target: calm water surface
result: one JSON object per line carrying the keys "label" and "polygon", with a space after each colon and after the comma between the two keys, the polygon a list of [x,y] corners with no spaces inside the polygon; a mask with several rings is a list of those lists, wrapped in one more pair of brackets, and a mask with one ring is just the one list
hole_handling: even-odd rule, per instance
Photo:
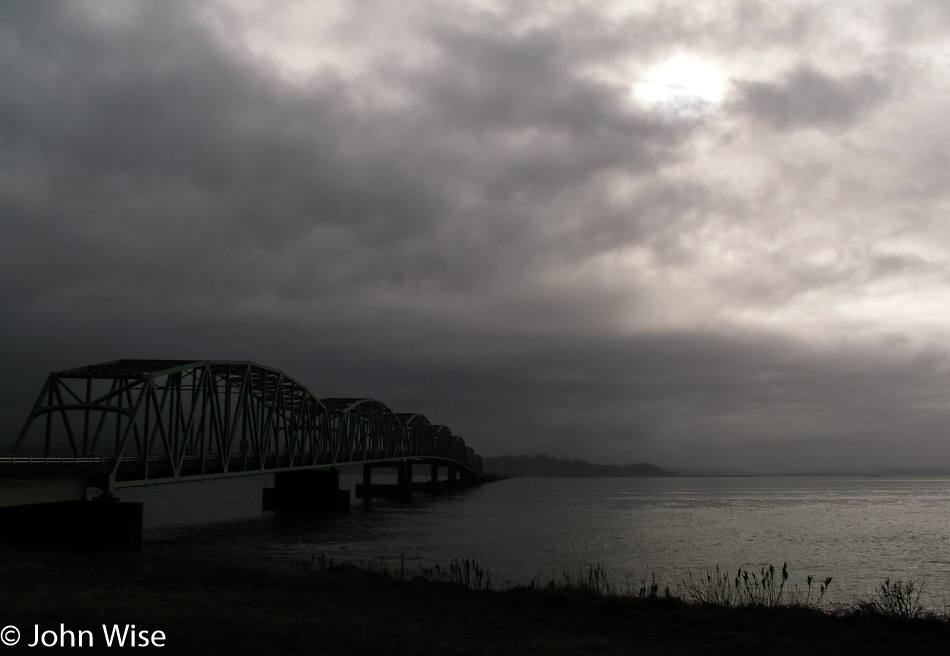
{"label": "calm water surface", "polygon": [[[739,567],[757,570],[766,565],[788,563],[791,584],[804,588],[806,575],[835,577],[827,600],[846,603],[872,594],[883,578],[925,580],[928,607],[944,611],[950,600],[950,478],[770,477],[726,478],[517,478],[439,497],[417,494],[413,502],[355,501],[349,511],[307,520],[285,521],[260,510],[260,489],[271,482],[263,476],[229,481],[128,490],[122,499],[145,501],[146,544],[223,548],[257,557],[309,559],[313,554],[350,562],[384,561],[395,567],[403,554],[408,568],[447,564],[456,558],[474,558],[492,573],[493,585],[561,579],[564,572],[584,572],[590,564],[603,564],[613,586],[636,589],[655,574],[659,584],[675,591],[690,570],[695,575],[720,565],[731,574]],[[340,487],[352,487],[358,478],[343,476]]]}

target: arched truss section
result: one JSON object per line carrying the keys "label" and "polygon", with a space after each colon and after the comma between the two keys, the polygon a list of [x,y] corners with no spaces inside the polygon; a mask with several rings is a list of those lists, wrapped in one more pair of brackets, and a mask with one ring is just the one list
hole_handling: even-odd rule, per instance
{"label": "arched truss section", "polygon": [[79,466],[102,475],[104,485],[110,488],[121,482],[141,484],[193,477],[208,477],[382,460],[439,456],[459,463],[479,474],[481,462],[459,447],[447,427],[432,427],[424,416],[416,414],[398,416],[382,403],[371,399],[315,398],[305,386],[278,370],[246,361],[122,360],[50,373],[13,449],[14,453]]}
{"label": "arched truss section", "polygon": [[332,443],[336,445],[335,462],[348,462],[406,458],[412,455],[408,450],[402,423],[388,407],[378,401],[371,399],[345,398],[328,398],[321,401],[328,411],[328,431]]}
{"label": "arched truss section", "polygon": [[468,447],[466,450],[466,457],[465,461],[469,467],[471,469],[478,472],[483,472],[483,467],[482,458],[476,454],[472,447]]}
{"label": "arched truss section", "polygon": [[432,427],[433,429],[433,442],[435,455],[441,458],[451,458],[455,438],[448,427],[444,425],[436,425]]}
{"label": "arched truss section", "polygon": [[414,452],[431,456],[436,454],[435,437],[433,427],[425,415],[409,413],[397,413],[397,417],[402,424],[405,432],[409,448]]}
{"label": "arched truss section", "polygon": [[443,425],[432,426],[434,451],[436,456],[442,458],[462,463],[470,469],[478,473],[482,473],[482,459],[477,456],[472,448],[466,446],[462,437],[453,435],[448,427]]}
{"label": "arched truss section", "polygon": [[457,460],[464,462],[464,458],[466,451],[466,446],[464,441],[460,436],[455,436],[452,442],[452,449],[450,457]]}

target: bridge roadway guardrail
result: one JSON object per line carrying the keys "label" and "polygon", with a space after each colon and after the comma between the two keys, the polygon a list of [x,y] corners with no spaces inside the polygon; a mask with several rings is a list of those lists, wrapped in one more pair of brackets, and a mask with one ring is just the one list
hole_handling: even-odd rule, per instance
{"label": "bridge roadway guardrail", "polygon": [[268,454],[262,459],[247,453],[233,454],[225,468],[217,455],[184,455],[179,463],[177,476],[164,454],[151,455],[147,458],[133,455],[121,456],[116,468],[116,457],[111,455],[59,456],[32,455],[0,456],[0,479],[10,476],[32,474],[38,476],[61,474],[83,475],[89,477],[91,486],[98,487],[97,479],[114,471],[116,475],[112,485],[116,487],[130,487],[216,478],[243,476],[293,470],[324,469],[347,465],[397,463],[405,461],[421,463],[441,464],[445,466],[466,469],[476,476],[481,475],[462,464],[444,456],[407,453],[387,456],[373,453],[353,453],[344,461],[335,461],[329,453],[304,458],[299,456],[292,461],[286,454]]}

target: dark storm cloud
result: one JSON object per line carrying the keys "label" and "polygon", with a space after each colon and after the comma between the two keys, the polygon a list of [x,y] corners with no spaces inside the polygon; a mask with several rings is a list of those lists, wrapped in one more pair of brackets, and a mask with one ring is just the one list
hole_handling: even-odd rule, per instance
{"label": "dark storm cloud", "polygon": [[[5,77],[27,102],[6,104],[10,129],[4,146],[24,166],[6,174],[32,179],[33,193],[11,199],[10,215],[24,221],[37,242],[59,243],[57,256],[76,281],[118,275],[174,288],[208,285],[215,295],[249,293],[259,286],[292,295],[323,286],[351,285],[376,279],[431,280],[464,287],[492,272],[484,265],[501,241],[513,245],[509,265],[530,259],[536,224],[563,220],[537,206],[609,169],[646,173],[668,157],[677,134],[656,120],[621,111],[615,89],[571,77],[559,63],[557,36],[537,33],[510,40],[498,36],[443,30],[436,38],[444,55],[416,81],[422,110],[398,115],[355,106],[348,84],[329,75],[302,89],[289,87],[211,39],[175,4],[176,11],[133,5],[146,15],[106,27],[79,16],[35,21],[30,35],[14,32],[18,57],[7,59]],[[457,193],[473,196],[474,209],[460,212]],[[267,265],[272,257],[283,260],[273,269]],[[48,278],[39,287],[62,283]]]}
{"label": "dark storm cloud", "polygon": [[[462,225],[465,242],[439,241],[440,252],[456,256],[472,247],[496,259],[493,265],[511,273],[504,260],[531,263],[550,254],[579,261],[591,252],[591,243],[628,241],[645,232],[640,227],[657,200],[643,203],[643,211],[617,218],[605,203],[600,185],[613,173],[648,178],[661,166],[678,158],[677,148],[688,134],[688,127],[669,125],[655,116],[625,107],[625,90],[573,74],[578,55],[562,33],[552,30],[537,30],[518,35],[438,27],[432,36],[441,56],[421,73],[409,75],[406,83],[418,99],[424,124],[415,134],[428,145],[427,159],[443,163],[455,178],[447,184],[472,201],[471,210],[452,210],[441,220]],[[497,258],[498,249],[510,249],[507,257]],[[660,195],[655,190],[645,190],[643,197]],[[479,276],[493,275],[481,265]]]}
{"label": "dark storm cloud", "polygon": [[737,103],[738,109],[778,130],[792,130],[804,127],[845,128],[865,112],[870,111],[887,96],[888,91],[886,82],[869,74],[859,74],[841,77],[831,77],[809,67],[803,67],[792,71],[779,83],[748,81],[737,81],[740,97]]}
{"label": "dark storm cloud", "polygon": [[[868,467],[885,458],[885,447],[853,452],[862,439],[893,440],[894,408],[908,408],[901,430],[908,453],[922,447],[937,453],[940,446],[915,436],[933,434],[946,416],[942,400],[950,391],[950,362],[944,349],[919,350],[896,344],[807,347],[775,336],[690,331],[596,340],[575,337],[502,339],[489,356],[467,358],[463,347],[447,351],[436,379],[447,389],[464,390],[457,400],[437,400],[431,412],[438,416],[470,416],[461,399],[480,398],[483,404],[462,425],[477,434],[489,453],[503,454],[519,448],[573,457],[596,450],[615,460],[623,460],[632,441],[645,459],[667,458],[673,452],[681,466],[731,468],[744,471],[811,470],[844,466]],[[830,442],[818,450],[805,446],[814,436]],[[768,450],[776,440],[785,444],[780,454]],[[913,458],[895,456],[892,464],[912,462]]]}
{"label": "dark storm cloud", "polygon": [[[347,138],[359,138],[361,126],[348,119],[332,84],[319,94],[286,94],[253,69],[241,68],[213,48],[199,56],[170,42],[125,52],[120,46],[96,56],[46,63],[50,69],[65,68],[59,80],[40,87],[22,79],[16,85],[36,97],[36,106],[57,106],[57,116],[18,112],[17,123],[27,129],[11,130],[4,144],[22,166],[6,171],[11,177],[28,179],[31,193],[7,196],[6,215],[19,227],[6,242],[8,279],[18,283],[6,289],[13,303],[42,303],[45,297],[58,307],[71,302],[129,308],[160,298],[186,300],[189,295],[223,301],[266,295],[297,296],[359,283],[389,267],[400,268],[401,261],[384,259],[390,248],[441,216],[442,199],[401,165],[398,153],[375,152],[374,156],[354,159],[341,153]],[[34,134],[47,135],[52,147],[38,151]],[[50,40],[67,40],[70,34],[51,34]],[[160,34],[176,34],[151,21]],[[120,70],[104,73],[121,59]],[[43,267],[32,263],[42,253]],[[186,42],[208,41],[195,35]],[[165,68],[154,62],[165,57]]]}
{"label": "dark storm cloud", "polygon": [[[821,294],[846,296],[864,284],[938,280],[946,272],[937,257],[857,243],[827,243],[835,259],[809,261],[798,247],[776,248],[768,236],[808,223],[790,210],[768,214],[775,207],[809,203],[814,182],[833,176],[837,161],[782,162],[783,185],[765,201],[736,184],[769,168],[739,160],[717,122],[724,116],[744,135],[750,119],[776,128],[775,140],[803,127],[852,128],[891,101],[887,75],[833,76],[798,60],[738,85],[738,100],[729,116],[720,107],[684,120],[634,101],[630,89],[648,66],[677,49],[786,48],[817,39],[822,13],[738,3],[724,18],[668,8],[615,20],[588,9],[543,16],[530,6],[487,12],[429,12],[417,25],[392,25],[381,5],[343,13],[346,36],[331,62],[289,79],[266,55],[246,48],[239,8],[221,33],[193,3],[43,3],[0,5],[0,302],[3,312],[0,388],[4,426],[19,425],[47,371],[123,357],[246,358],[282,369],[323,396],[375,396],[398,411],[418,411],[454,429],[485,454],[536,452],[606,461],[655,460],[660,464],[777,470],[793,461],[805,469],[817,450],[839,464],[867,433],[884,446],[866,452],[868,465],[887,458],[888,431],[902,425],[927,457],[940,452],[928,439],[946,417],[937,400],[946,390],[946,350],[914,330],[882,329],[849,341],[776,321],[761,329],[744,327],[744,311],[782,310]],[[361,29],[370,25],[405,41],[391,56]],[[908,212],[919,212],[917,191],[907,187]],[[702,158],[717,138],[714,171]],[[742,239],[720,245],[734,231]]]}
{"label": "dark storm cloud", "polygon": [[[557,35],[539,33],[511,39],[442,28],[433,36],[443,55],[420,79],[404,72],[405,84],[419,95],[422,111],[395,113],[356,102],[351,84],[328,73],[302,87],[286,84],[257,62],[211,37],[181,4],[129,4],[121,16],[89,14],[72,4],[17,7],[3,34],[3,76],[12,91],[0,97],[4,159],[4,303],[14,324],[61,325],[72,337],[41,329],[45,337],[66,345],[112,338],[96,332],[135,334],[162,342],[152,331],[181,336],[180,323],[196,326],[196,338],[220,320],[233,335],[246,325],[266,331],[258,316],[284,313],[305,324],[353,320],[386,295],[519,284],[520,273],[557,244],[579,212],[599,201],[588,195],[588,206],[565,218],[556,206],[563,197],[603,170],[649,171],[668,156],[677,132],[652,118],[621,111],[619,91],[574,77],[559,65]],[[414,304],[419,315],[442,315],[444,298]],[[476,299],[467,302],[460,321],[481,313]],[[463,195],[471,196],[470,208],[460,207]],[[611,230],[609,219],[594,231]]]}

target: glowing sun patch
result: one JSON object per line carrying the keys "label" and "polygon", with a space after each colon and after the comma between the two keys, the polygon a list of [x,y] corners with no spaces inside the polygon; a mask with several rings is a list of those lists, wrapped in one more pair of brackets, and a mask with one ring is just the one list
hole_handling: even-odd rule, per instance
{"label": "glowing sun patch", "polygon": [[648,68],[631,89],[632,96],[640,103],[665,112],[688,115],[700,114],[718,105],[726,94],[727,83],[722,73],[716,65],[693,55],[679,54]]}

